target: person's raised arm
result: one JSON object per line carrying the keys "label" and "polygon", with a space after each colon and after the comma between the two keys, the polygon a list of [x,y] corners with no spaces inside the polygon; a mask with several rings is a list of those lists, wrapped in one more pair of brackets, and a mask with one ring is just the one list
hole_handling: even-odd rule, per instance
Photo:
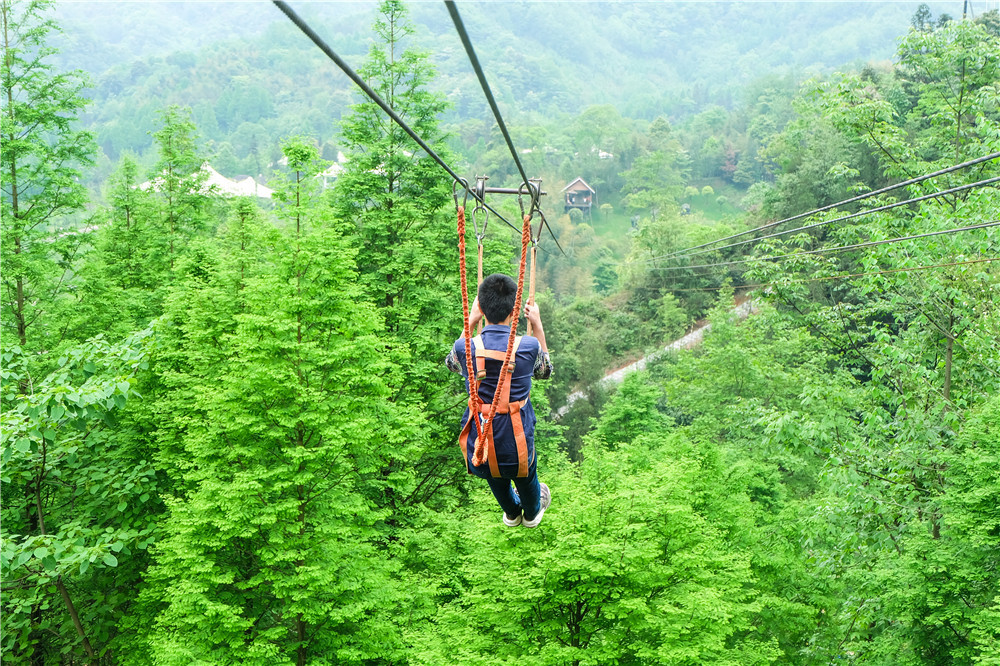
{"label": "person's raised arm", "polygon": [[549,356],[542,324],[538,305],[533,303],[525,304],[525,315],[532,327],[534,336],[538,339],[540,349],[535,361],[533,372],[533,376],[537,379],[547,379],[551,376],[553,369]]}
{"label": "person's raised arm", "polygon": [[[452,347],[445,359],[445,365],[449,370],[458,374],[464,374],[466,371],[459,359],[454,347]],[[469,325],[470,331],[474,331],[484,316],[476,298],[470,308]],[[463,330],[462,335],[465,335]]]}
{"label": "person's raised arm", "polygon": [[475,330],[480,322],[485,317],[479,305],[477,295],[470,308],[469,322],[470,330]]}
{"label": "person's raised arm", "polygon": [[538,305],[533,303],[527,303],[525,306],[525,315],[532,326],[534,336],[538,339],[541,351],[548,354],[544,332],[540,315],[540,310]]}

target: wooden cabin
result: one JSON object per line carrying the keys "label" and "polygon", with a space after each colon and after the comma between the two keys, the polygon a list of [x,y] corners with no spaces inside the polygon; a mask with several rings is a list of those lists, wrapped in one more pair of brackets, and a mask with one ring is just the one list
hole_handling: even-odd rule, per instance
{"label": "wooden cabin", "polygon": [[564,212],[568,213],[571,209],[576,208],[584,212],[587,217],[591,217],[592,209],[595,202],[596,191],[587,184],[582,178],[578,177],[567,185],[562,191],[565,197],[564,204]]}

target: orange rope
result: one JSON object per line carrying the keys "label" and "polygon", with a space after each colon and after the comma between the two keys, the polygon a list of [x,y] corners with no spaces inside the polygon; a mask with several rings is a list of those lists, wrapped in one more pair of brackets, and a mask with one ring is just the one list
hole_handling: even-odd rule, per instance
{"label": "orange rope", "polygon": [[464,327],[464,336],[469,389],[469,401],[470,419],[474,419],[477,433],[477,443],[483,439],[483,431],[479,416],[481,401],[478,394],[478,389],[473,365],[471,347],[470,310],[467,287],[465,237],[466,233],[465,224],[465,211],[463,206],[459,206],[457,210],[458,220],[459,249],[460,261],[460,277],[462,297]]}
{"label": "orange rope", "polygon": [[[497,407],[496,396],[501,395],[505,381],[511,373],[506,371],[512,352],[522,300],[528,246],[531,238],[530,215],[524,215],[522,231],[522,245],[515,302],[505,356],[489,414],[484,425],[484,439],[492,444],[492,426]],[[484,442],[477,440],[473,458],[473,465],[478,466],[484,463],[486,454]]]}
{"label": "orange rope", "polygon": [[505,356],[489,413],[485,423],[481,425],[479,415],[481,403],[472,362],[471,339],[471,329],[469,323],[469,309],[467,287],[465,242],[465,216],[464,207],[458,206],[459,253],[460,257],[460,276],[463,306],[465,346],[470,398],[469,402],[470,418],[475,419],[477,432],[477,438],[473,456],[472,465],[478,467],[486,461],[486,443],[492,441],[492,426],[497,407],[496,396],[501,394],[508,374],[507,369],[513,349],[522,299],[528,246],[531,240],[530,215],[524,216],[522,230],[522,244],[515,302]]}

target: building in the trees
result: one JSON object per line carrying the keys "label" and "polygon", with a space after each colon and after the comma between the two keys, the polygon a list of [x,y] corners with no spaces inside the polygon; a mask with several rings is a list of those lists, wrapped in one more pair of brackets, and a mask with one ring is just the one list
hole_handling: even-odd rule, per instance
{"label": "building in the trees", "polygon": [[592,209],[595,203],[595,199],[596,191],[587,184],[582,178],[578,177],[567,185],[562,191],[565,197],[564,208],[564,212],[568,213],[573,208],[580,209],[589,218],[591,217]]}
{"label": "building in the trees", "polygon": [[[232,179],[223,176],[206,161],[201,167],[203,178],[200,188],[200,193],[205,195],[216,194],[224,197],[245,196],[254,196],[259,198],[270,199],[273,194],[272,190],[248,175],[239,175]],[[138,185],[141,190],[161,191],[163,184],[163,177],[158,177]]]}

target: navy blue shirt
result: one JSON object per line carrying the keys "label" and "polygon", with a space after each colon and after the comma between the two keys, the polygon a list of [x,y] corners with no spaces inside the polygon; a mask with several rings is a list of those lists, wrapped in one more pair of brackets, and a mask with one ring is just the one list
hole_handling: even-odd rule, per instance
{"label": "navy blue shirt", "polygon": [[[516,355],[514,372],[511,376],[510,401],[514,402],[529,399],[532,378],[546,379],[551,375],[552,367],[548,353],[542,352],[537,338],[523,335]],[[492,426],[495,452],[502,477],[515,478],[518,470],[517,451],[510,416],[506,414],[496,414]],[[479,398],[487,405],[492,402],[503,362],[490,359],[485,359],[486,376],[479,384]],[[506,350],[511,327],[502,325],[486,325],[481,336],[486,349],[502,351]],[[445,361],[450,370],[462,374],[469,389],[464,337],[459,337]],[[534,435],[536,419],[530,399],[520,411],[529,458],[534,468]],[[473,424],[466,443],[466,451],[469,468],[476,476],[487,478],[491,476],[488,462],[477,468],[472,466],[472,459],[477,433]],[[463,428],[469,417],[468,406],[463,415],[461,424]],[[473,363],[475,363],[475,350],[473,350]]]}

